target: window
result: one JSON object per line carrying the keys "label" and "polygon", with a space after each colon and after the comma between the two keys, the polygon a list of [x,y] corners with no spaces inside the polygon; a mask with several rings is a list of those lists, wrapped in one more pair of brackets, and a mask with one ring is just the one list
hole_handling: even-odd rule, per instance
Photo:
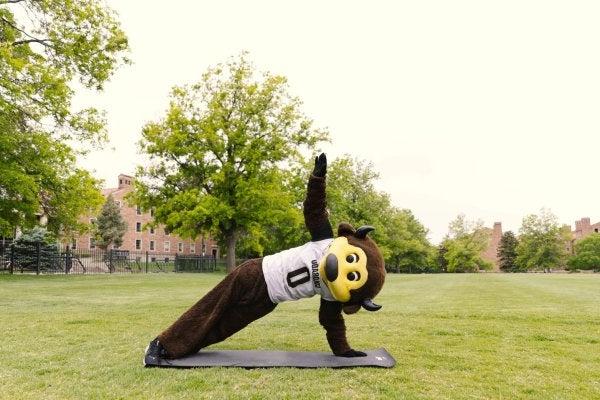
{"label": "window", "polygon": [[142,243],[141,239],[136,239],[135,244],[135,248],[136,250],[140,250],[142,245]]}
{"label": "window", "polygon": [[183,252],[183,244],[184,243],[180,242],[178,244],[178,252]]}
{"label": "window", "polygon": [[164,251],[166,252],[170,252],[170,241],[165,241],[164,244]]}
{"label": "window", "polygon": [[141,226],[142,226],[141,222],[136,222],[136,232],[140,232],[142,231]]}
{"label": "window", "polygon": [[596,228],[593,230],[597,233],[600,231],[598,230],[600,229]]}
{"label": "window", "polygon": [[74,237],[71,242],[71,249],[76,250],[77,248],[77,241]]}
{"label": "window", "polygon": [[216,258],[217,256],[217,249],[212,249],[212,254],[213,258]]}
{"label": "window", "polygon": [[95,239],[92,237],[90,237],[89,241],[89,245],[90,249],[95,249],[96,247]]}
{"label": "window", "polygon": [[205,255],[206,251],[206,244],[204,243],[202,243],[202,255]]}
{"label": "window", "polygon": [[156,262],[156,257],[151,257],[151,262]]}
{"label": "window", "polygon": [[123,184],[123,179],[119,179],[119,184]]}
{"label": "window", "polygon": [[164,232],[165,236],[170,236],[170,233],[168,229],[166,228],[164,228]]}
{"label": "window", "polygon": [[151,250],[155,250],[155,241],[151,240],[150,243],[149,249]]}
{"label": "window", "polygon": [[137,207],[136,205],[136,213],[137,215],[141,215],[142,214],[141,209],[142,208],[138,205]]}
{"label": "window", "polygon": [[191,242],[193,243],[190,243],[190,251],[191,253],[195,253],[195,243]]}
{"label": "window", "polygon": [[154,234],[155,233],[155,229],[153,228],[154,227],[150,228],[150,234]]}

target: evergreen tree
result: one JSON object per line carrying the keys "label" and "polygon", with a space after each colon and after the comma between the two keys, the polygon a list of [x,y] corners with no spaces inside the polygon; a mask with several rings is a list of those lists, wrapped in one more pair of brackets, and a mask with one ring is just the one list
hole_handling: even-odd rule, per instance
{"label": "evergreen tree", "polygon": [[117,248],[120,247],[123,241],[123,237],[127,229],[127,225],[120,213],[119,207],[111,195],[109,195],[96,221],[96,243],[100,248],[105,249],[112,245]]}
{"label": "evergreen tree", "polygon": [[501,270],[505,272],[515,272],[520,271],[516,263],[517,253],[516,249],[518,244],[518,240],[512,231],[508,231],[503,234],[501,239],[499,245],[497,253]]}
{"label": "evergreen tree", "polygon": [[448,250],[446,243],[446,239],[439,244],[439,245],[437,249],[437,256],[436,261],[440,272],[447,272],[448,265],[448,261],[446,259],[446,254]]}

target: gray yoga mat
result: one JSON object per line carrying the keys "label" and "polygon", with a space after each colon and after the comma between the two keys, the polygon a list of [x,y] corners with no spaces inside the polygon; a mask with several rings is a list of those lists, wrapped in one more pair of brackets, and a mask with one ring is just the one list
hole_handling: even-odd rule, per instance
{"label": "gray yoga mat", "polygon": [[280,367],[313,368],[339,368],[370,367],[393,368],[396,361],[384,348],[374,350],[367,350],[367,357],[354,357],[350,358],[333,356],[333,354],[324,352],[298,352],[255,350],[203,350],[195,354],[178,359],[168,360],[161,360],[158,364],[146,365],[150,367],[178,368],[217,367],[267,368]]}

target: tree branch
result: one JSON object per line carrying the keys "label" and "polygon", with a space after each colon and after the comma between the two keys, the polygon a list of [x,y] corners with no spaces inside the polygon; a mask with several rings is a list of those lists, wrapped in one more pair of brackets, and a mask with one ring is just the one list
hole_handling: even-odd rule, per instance
{"label": "tree branch", "polygon": [[50,39],[28,39],[26,40],[22,40],[16,41],[11,44],[13,46],[15,46],[23,44],[34,43],[38,43],[43,45],[47,47],[52,47],[48,45],[47,42],[52,42],[52,40]]}

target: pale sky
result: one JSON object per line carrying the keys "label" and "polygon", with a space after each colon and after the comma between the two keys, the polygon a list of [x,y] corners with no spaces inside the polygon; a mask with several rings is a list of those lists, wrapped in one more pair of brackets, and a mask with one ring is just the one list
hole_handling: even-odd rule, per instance
{"label": "pale sky", "polygon": [[523,216],[549,207],[563,223],[573,224],[578,218],[589,215],[594,223],[600,219],[599,150],[600,110],[600,3],[596,1],[355,1],[223,1],[203,2],[188,0],[155,1],[111,0],[107,3],[116,10],[130,40],[133,65],[120,68],[102,94],[80,94],[77,105],[94,105],[107,111],[111,150],[93,153],[80,163],[113,188],[119,172],[131,174],[141,159],[136,146],[143,124],[164,116],[171,86],[195,82],[206,68],[247,50],[257,68],[288,77],[291,93],[303,99],[305,113],[331,134],[332,143],[323,147],[331,159],[344,153],[373,162],[381,177],[377,187],[391,195],[394,205],[410,209],[430,231],[430,239],[437,243],[447,231],[448,222],[461,212],[471,219],[481,219],[488,225],[501,220],[504,230],[518,230]]}

